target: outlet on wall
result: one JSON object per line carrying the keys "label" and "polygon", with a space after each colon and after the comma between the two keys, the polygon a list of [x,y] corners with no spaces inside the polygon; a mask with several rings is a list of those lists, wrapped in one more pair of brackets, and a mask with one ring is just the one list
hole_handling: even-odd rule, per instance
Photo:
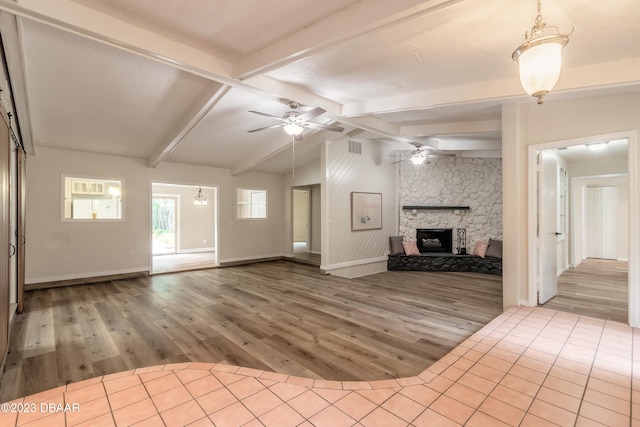
{"label": "outlet on wall", "polygon": [[136,250],[132,249],[129,251],[130,255],[130,256],[134,256],[135,255],[135,251]]}
{"label": "outlet on wall", "polygon": [[205,240],[204,238],[203,243],[205,243],[206,245],[207,241],[206,238]]}

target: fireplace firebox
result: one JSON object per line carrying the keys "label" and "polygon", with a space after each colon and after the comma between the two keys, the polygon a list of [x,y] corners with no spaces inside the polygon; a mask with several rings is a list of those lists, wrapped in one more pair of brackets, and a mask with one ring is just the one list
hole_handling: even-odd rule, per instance
{"label": "fireplace firebox", "polygon": [[417,229],[416,231],[417,247],[421,253],[452,253],[452,229]]}

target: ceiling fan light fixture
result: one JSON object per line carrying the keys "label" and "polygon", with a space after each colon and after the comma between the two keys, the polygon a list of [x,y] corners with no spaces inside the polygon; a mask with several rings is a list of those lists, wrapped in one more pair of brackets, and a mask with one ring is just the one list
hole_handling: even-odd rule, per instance
{"label": "ceiling fan light fixture", "polygon": [[303,129],[304,128],[300,125],[295,123],[287,123],[283,128],[285,132],[289,135],[299,135],[302,133]]}
{"label": "ceiling fan light fixture", "polygon": [[426,159],[426,156],[419,152],[414,154],[410,157],[411,162],[415,165],[418,165],[423,164]]}
{"label": "ceiling fan light fixture", "polygon": [[561,56],[562,48],[569,42],[569,36],[573,30],[568,34],[561,34],[557,27],[549,26],[542,22],[541,7],[541,0],[537,0],[537,15],[534,26],[525,35],[525,41],[516,48],[512,55],[512,59],[518,63],[521,84],[525,91],[530,95],[538,99],[538,104],[542,104],[545,96],[551,91],[557,82],[560,74],[562,60]]}

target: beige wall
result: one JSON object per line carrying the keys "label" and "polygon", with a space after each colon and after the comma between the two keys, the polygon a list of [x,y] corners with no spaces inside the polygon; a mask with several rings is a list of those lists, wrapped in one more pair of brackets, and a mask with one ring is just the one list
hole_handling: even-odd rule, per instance
{"label": "beige wall", "polygon": [[[228,170],[177,164],[165,163],[154,169],[147,168],[144,160],[39,147],[37,156],[28,157],[27,223],[27,283],[33,283],[150,270],[150,213],[151,181],[217,187],[219,194],[219,218],[218,255],[220,263],[282,255],[285,249],[282,239],[283,231],[283,217],[282,176],[260,173],[248,173],[232,177]],[[61,174],[124,179],[123,198],[124,221],[105,223],[77,223],[60,221],[61,203]],[[268,191],[268,220],[237,220],[236,215],[236,191],[238,187],[264,188]]]}
{"label": "beige wall", "polygon": [[[640,128],[640,95],[636,94],[579,99],[570,101],[553,100],[550,96],[543,106],[532,103],[522,104],[511,104],[503,106],[503,172],[504,218],[504,307],[516,304],[531,304],[530,297],[529,271],[528,194],[528,145],[550,143],[557,141],[568,141],[600,135],[629,135],[631,139],[630,144],[637,144],[637,135]],[[630,182],[630,192],[634,193],[634,199],[640,199],[638,182]],[[630,287],[636,289],[640,287],[635,274],[630,270]],[[640,164],[640,150],[631,147],[630,156],[634,156],[633,161]],[[632,246],[630,253],[630,266],[638,263],[637,255]],[[638,234],[630,224],[630,242]],[[630,298],[632,305],[636,303],[636,291],[632,291]],[[634,205],[631,199],[629,208],[633,213]],[[630,179],[637,175],[630,174]]]}

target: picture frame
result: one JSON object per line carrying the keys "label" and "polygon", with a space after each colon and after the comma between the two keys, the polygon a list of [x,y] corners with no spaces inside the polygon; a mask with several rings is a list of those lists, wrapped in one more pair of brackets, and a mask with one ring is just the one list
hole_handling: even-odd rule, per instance
{"label": "picture frame", "polygon": [[351,192],[351,231],[373,230],[382,228],[382,193],[356,192]]}

